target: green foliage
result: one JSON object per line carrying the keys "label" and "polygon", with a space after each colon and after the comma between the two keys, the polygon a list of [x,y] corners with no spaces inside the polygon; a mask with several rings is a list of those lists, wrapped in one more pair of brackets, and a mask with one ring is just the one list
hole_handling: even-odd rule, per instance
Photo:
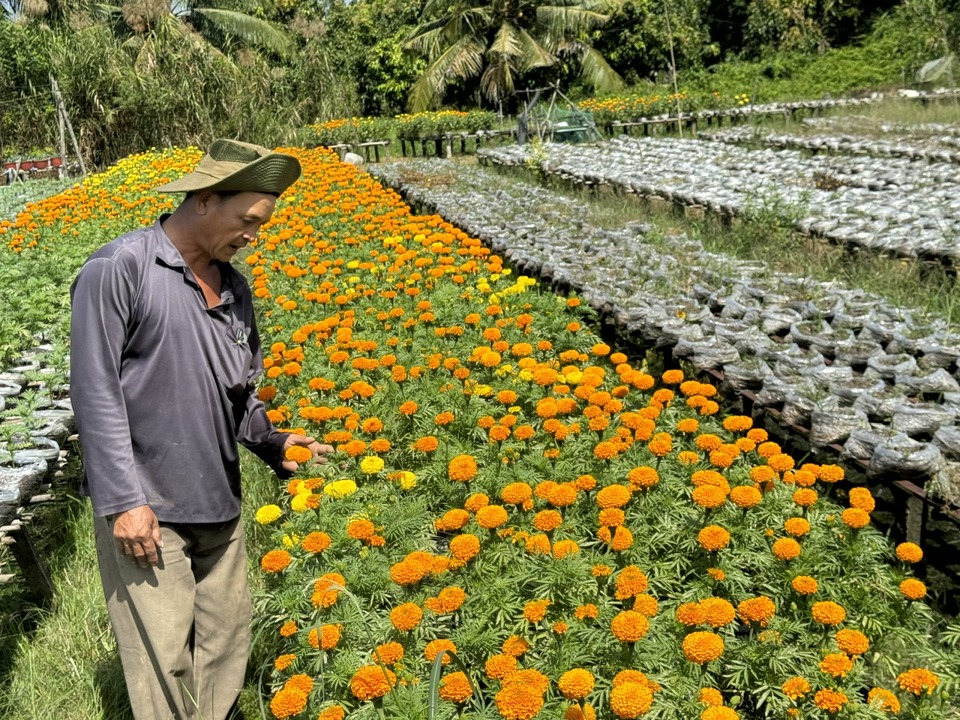
{"label": "green foliage", "polygon": [[398,139],[408,139],[413,140],[441,135],[450,132],[473,132],[495,128],[498,122],[496,114],[489,111],[472,111],[468,112],[447,110],[445,111],[416,113],[411,115],[400,115],[395,118],[396,135]]}

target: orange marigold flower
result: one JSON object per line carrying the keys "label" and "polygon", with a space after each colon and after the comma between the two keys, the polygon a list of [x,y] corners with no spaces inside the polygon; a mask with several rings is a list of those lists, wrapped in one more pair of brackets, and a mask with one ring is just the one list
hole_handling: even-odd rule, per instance
{"label": "orange marigold flower", "polygon": [[702,665],[717,659],[724,653],[724,643],[722,637],[715,633],[707,631],[697,631],[689,634],[683,639],[682,647],[685,657],[691,662]]}
{"label": "orange marigold flower", "polygon": [[[428,643],[425,648],[424,653],[427,660],[432,663],[441,652],[448,652],[456,653],[457,649],[456,645],[450,639],[437,639]],[[445,665],[449,663],[450,659],[449,655],[445,654],[440,664]]]}
{"label": "orange marigold flower", "polygon": [[622,569],[616,578],[616,599],[621,600],[635,596],[646,591],[648,587],[648,578],[637,566],[631,565]]}
{"label": "orange marigold flower", "polygon": [[875,501],[869,489],[862,487],[855,487],[850,490],[848,496],[849,503],[852,508],[856,508],[868,513],[872,512],[875,508]]}
{"label": "orange marigold flower", "polygon": [[736,617],[736,611],[731,603],[722,598],[712,597],[708,597],[699,602],[703,617],[704,622],[712,627],[717,628],[722,627],[734,621]]}
{"label": "orange marigold flower", "polygon": [[698,701],[703,704],[710,706],[719,706],[723,705],[724,701],[723,697],[720,691],[715,688],[709,687],[701,688],[698,693]]}
{"label": "orange marigold flower", "polygon": [[392,671],[377,665],[367,665],[359,668],[350,680],[350,691],[358,699],[362,701],[374,700],[385,696],[396,683],[396,676]]}
{"label": "orange marigold flower", "polygon": [[481,508],[489,504],[489,498],[486,494],[480,493],[474,493],[466,499],[464,506],[466,510],[476,513]]}
{"label": "orange marigold flower", "polygon": [[611,549],[618,552],[624,551],[630,548],[633,543],[633,534],[629,529],[622,525],[615,528],[610,544]]}
{"label": "orange marigold flower", "polygon": [[451,554],[454,558],[462,563],[466,563],[478,554],[480,549],[480,542],[477,536],[469,533],[465,533],[455,537],[451,540],[449,548]]}
{"label": "orange marigold flower", "polygon": [[649,630],[649,622],[643,614],[630,610],[619,612],[613,619],[611,623],[611,631],[614,636],[622,642],[634,642],[644,637]]}
{"label": "orange marigold flower", "polygon": [[818,495],[816,491],[808,488],[803,488],[796,490],[793,494],[793,500],[798,506],[806,508],[813,506],[818,501]]}
{"label": "orange marigold flower", "polygon": [[417,412],[419,407],[417,403],[413,401],[404,401],[399,407],[399,412],[404,415],[411,416]]}
{"label": "orange marigold flower", "polygon": [[889,712],[892,714],[898,714],[901,709],[901,704],[895,694],[888,690],[874,687],[870,690],[867,696],[868,704],[872,707]]}
{"label": "orange marigold flower", "polygon": [[452,480],[459,482],[466,482],[472,479],[476,476],[478,469],[476,460],[472,455],[465,454],[456,456],[449,462],[448,469],[448,477]]}
{"label": "orange marigold flower", "polygon": [[762,493],[754,486],[738,486],[731,489],[729,497],[731,502],[741,508],[748,509],[756,506],[762,501],[763,497]]}
{"label": "orange marigold flower", "polygon": [[296,634],[298,629],[296,623],[292,621],[287,621],[280,627],[279,633],[281,636],[286,638],[291,637]]}
{"label": "orange marigold flower", "polygon": [[679,605],[675,612],[677,621],[686,626],[695,626],[704,623],[704,616],[703,609],[699,603],[695,602],[687,602]]}
{"label": "orange marigold flower", "polygon": [[709,452],[719,449],[723,442],[721,438],[714,434],[701,434],[695,438],[695,444],[698,449]]}
{"label": "orange marigold flower", "polygon": [[498,654],[490,657],[485,664],[485,674],[490,678],[496,680],[500,680],[507,677],[517,671],[518,662],[515,656],[504,654]]}
{"label": "orange marigold flower", "polygon": [[897,681],[901,689],[905,690],[915,695],[919,696],[926,692],[929,696],[933,691],[940,683],[940,679],[936,674],[925,668],[912,668],[898,675]]}
{"label": "orange marigold flower", "polygon": [[844,677],[853,669],[853,660],[845,653],[830,653],[818,664],[821,671],[834,677]]}
{"label": "orange marigold flower", "polygon": [[801,575],[796,577],[792,580],[791,584],[793,588],[798,594],[805,595],[811,595],[816,593],[818,589],[818,584],[817,580],[809,576]]}
{"label": "orange marigold flower", "polygon": [[528,601],[524,607],[523,613],[524,617],[528,622],[537,623],[543,620],[546,614],[547,608],[552,602],[548,599]]}
{"label": "orange marigold flower", "polygon": [[726,547],[730,541],[730,535],[728,531],[722,527],[717,525],[708,525],[699,531],[697,538],[701,547],[710,552],[715,552]]}
{"label": "orange marigold flower", "polygon": [[738,613],[744,623],[758,623],[761,627],[765,627],[776,611],[775,605],[769,597],[761,595],[755,598],[746,599],[738,604]]}
{"label": "orange marigold flower", "polygon": [[497,505],[488,505],[479,509],[475,515],[475,520],[480,527],[491,530],[504,525],[508,519],[508,514],[503,506]]}
{"label": "orange marigold flower", "polygon": [[276,718],[281,719],[292,717],[298,715],[305,709],[307,701],[307,693],[298,687],[294,686],[285,686],[276,693],[271,700],[270,705],[271,711]]}
{"label": "orange marigold flower", "polygon": [[574,505],[578,496],[578,492],[575,484],[567,482],[557,484],[555,488],[550,491],[547,499],[549,503],[555,507],[568,507]]}
{"label": "orange marigold flower", "polygon": [[899,588],[903,596],[910,600],[921,600],[926,594],[927,590],[925,584],[921,581],[914,578],[907,578],[900,583]]}
{"label": "orange marigold flower", "polygon": [[623,510],[619,508],[605,508],[598,514],[598,521],[601,526],[614,527],[621,525],[625,522],[625,514]]}
{"label": "orange marigold flower", "polygon": [[645,466],[632,468],[627,474],[627,478],[632,488],[637,489],[649,489],[656,485],[659,481],[658,471],[651,467]]}
{"label": "orange marigold flower", "polygon": [[407,632],[414,629],[421,622],[423,614],[421,608],[417,605],[413,603],[405,603],[391,610],[390,615],[390,619],[394,628],[402,632]]}
{"label": "orange marigold flower", "polygon": [[574,616],[577,620],[582,621],[586,619],[595,619],[599,613],[599,608],[593,604],[585,604],[577,607],[574,612]]}
{"label": "orange marigold flower", "polygon": [[655,597],[645,593],[642,593],[635,596],[633,609],[638,612],[649,618],[656,616],[659,611],[659,603]]}
{"label": "orange marigold flower", "polygon": [[673,385],[678,385],[684,381],[684,374],[682,370],[676,369],[666,370],[662,375],[661,379],[664,384]]}
{"label": "orange marigold flower", "polygon": [[341,638],[341,625],[325,624],[318,628],[313,628],[308,635],[308,642],[312,647],[326,651],[332,650],[338,645]]}
{"label": "orange marigold flower", "polygon": [[435,436],[429,435],[418,438],[412,446],[415,451],[427,453],[434,452],[439,446],[439,441]]}
{"label": "orange marigold flower", "polygon": [[781,689],[786,696],[794,701],[806,695],[811,691],[811,687],[808,681],[802,677],[796,676],[789,679],[782,684]]}
{"label": "orange marigold flower", "polygon": [[473,694],[473,690],[469,680],[464,672],[454,672],[443,677],[440,682],[438,694],[442,700],[456,704],[464,704]]}
{"label": "orange marigold flower", "polygon": [[747,416],[736,416],[729,416],[723,420],[723,428],[731,432],[743,432],[751,429],[753,425],[753,419]]}
{"label": "orange marigold flower", "polygon": [[543,695],[534,688],[521,684],[509,684],[497,693],[494,699],[499,713],[504,720],[532,720],[540,711],[544,702]]}
{"label": "orange marigold flower", "polygon": [[843,468],[836,465],[820,465],[819,478],[823,481],[829,483],[835,483],[844,479],[845,475]]}
{"label": "orange marigold flower", "polygon": [[470,520],[470,513],[463,509],[455,508],[448,511],[440,518],[434,521],[434,525],[438,531],[449,531],[458,530],[464,527]]}
{"label": "orange marigold flower", "polygon": [[372,655],[372,660],[378,663],[378,657],[380,663],[387,665],[393,665],[400,661],[404,656],[404,650],[402,645],[397,642],[393,641],[384,644],[378,645],[375,652]]}
{"label": "orange marigold flower", "polygon": [[554,531],[563,523],[563,517],[557,510],[544,510],[535,514],[533,518],[533,526],[542,532],[547,533]]}
{"label": "orange marigold flower", "polygon": [[[525,639],[517,635],[510,635],[502,644],[501,649],[504,654],[519,658],[527,652],[531,646]],[[549,601],[540,601],[545,602],[549,604]]]}
{"label": "orange marigold flower", "polygon": [[805,518],[797,517],[790,517],[784,523],[784,529],[787,534],[796,537],[800,537],[808,533],[811,527],[809,522]]}
{"label": "orange marigold flower", "polygon": [[607,508],[614,507],[618,508],[622,507],[628,503],[631,497],[631,492],[626,486],[615,484],[600,489],[597,493],[595,500],[597,505],[601,508]]}
{"label": "orange marigold flower", "polygon": [[692,498],[695,504],[706,509],[714,509],[719,507],[725,503],[727,498],[727,493],[721,488],[714,485],[702,485],[693,489]]}
{"label": "orange marigold flower", "polygon": [[532,498],[533,491],[530,485],[525,482],[518,482],[509,484],[501,490],[500,497],[503,503],[507,505],[521,505]]}
{"label": "orange marigold flower", "polygon": [[563,720],[596,720],[596,712],[592,706],[592,705],[584,703],[582,710],[579,704],[573,704],[567,708],[563,716]]}
{"label": "orange marigold flower", "polygon": [[289,552],[280,548],[279,550],[272,550],[265,554],[261,560],[261,569],[267,573],[278,573],[283,571],[290,565],[292,558]]}
{"label": "orange marigold flower", "polygon": [[853,529],[861,529],[870,523],[870,514],[859,508],[848,508],[843,511],[841,515],[841,520],[849,527]]}
{"label": "orange marigold flower", "polygon": [[632,720],[649,711],[653,701],[653,692],[646,683],[635,682],[625,682],[614,687],[610,693],[610,705],[611,709],[617,717],[626,720]]}
{"label": "orange marigold flower", "polygon": [[780,560],[788,561],[796,559],[801,553],[801,547],[799,543],[792,538],[780,538],[774,542],[772,550],[775,557]]}
{"label": "orange marigold flower", "polygon": [[870,646],[869,640],[862,632],[852,629],[841,629],[835,635],[835,640],[840,650],[849,655],[856,656],[865,654]]}
{"label": "orange marigold flower", "polygon": [[905,542],[897,545],[896,550],[896,557],[903,562],[913,564],[921,561],[923,557],[923,550],[917,545],[910,542]]}
{"label": "orange marigold flower", "polygon": [[714,568],[712,567],[707,569],[707,572],[714,581],[718,582],[722,582],[725,578],[725,572],[719,568]]}
{"label": "orange marigold flower", "polygon": [[279,656],[278,656],[274,662],[274,666],[277,671],[283,671],[287,669],[296,661],[296,654],[284,654]]}
{"label": "orange marigold flower", "polygon": [[817,707],[830,713],[834,713],[838,712],[845,706],[848,701],[847,695],[840,691],[825,688],[818,691],[814,697],[814,702]]}
{"label": "orange marigold flower", "polygon": [[375,534],[375,526],[369,519],[361,518],[350,521],[347,526],[347,534],[351,539],[366,540]]}
{"label": "orange marigold flower", "polygon": [[700,720],[739,720],[740,716],[733,708],[722,706],[712,706],[705,709],[700,716]]}
{"label": "orange marigold flower", "polygon": [[286,449],[285,454],[285,459],[298,463],[304,463],[310,461],[313,457],[312,451],[308,448],[298,445],[294,445]]}
{"label": "orange marigold flower", "polygon": [[334,604],[338,598],[340,589],[345,586],[345,580],[344,576],[338,573],[328,573],[321,576],[314,584],[313,592],[311,598],[311,603],[316,607],[328,607]]}
{"label": "orange marigold flower", "polygon": [[562,674],[558,681],[558,687],[561,693],[567,698],[573,700],[582,700],[593,690],[595,682],[594,675],[586,669],[575,668]]}
{"label": "orange marigold flower", "polygon": [[846,619],[846,610],[840,605],[831,601],[821,601],[814,604],[811,609],[812,617],[821,624],[833,626],[838,625]]}

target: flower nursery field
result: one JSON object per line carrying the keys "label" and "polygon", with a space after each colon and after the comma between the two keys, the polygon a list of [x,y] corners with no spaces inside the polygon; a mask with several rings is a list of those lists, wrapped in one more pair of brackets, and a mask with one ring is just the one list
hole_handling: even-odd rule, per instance
{"label": "flower nursery field", "polygon": [[[892,544],[870,521],[876,502],[864,487],[841,492],[842,467],[791,456],[748,417],[732,413],[720,391],[691,370],[664,369],[653,354],[629,354],[598,337],[596,313],[574,293],[563,297],[522,274],[482,242],[435,215],[416,215],[397,193],[327,152],[294,149],[305,175],[284,197],[244,261],[259,303],[266,370],[259,391],[278,427],[305,431],[337,447],[331,462],[269,487],[248,519],[257,577],[255,666],[251,674],[264,718],[467,718],[494,720],[613,718],[937,718],[960,717],[955,701],[960,676],[960,629],[929,608],[927,588],[913,570],[924,550],[910,543]],[[181,173],[200,156],[192,149],[136,155],[0,225],[0,236],[13,264],[60,257],[70,273],[90,250],[170,207],[152,188]]]}

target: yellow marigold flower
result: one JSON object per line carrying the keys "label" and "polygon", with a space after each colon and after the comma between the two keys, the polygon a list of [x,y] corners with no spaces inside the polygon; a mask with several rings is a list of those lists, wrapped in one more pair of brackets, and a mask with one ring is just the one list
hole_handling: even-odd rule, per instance
{"label": "yellow marigold flower", "polygon": [[804,595],[811,595],[816,593],[818,589],[818,584],[817,580],[809,576],[801,575],[795,577],[791,583],[792,588],[799,594]]}
{"label": "yellow marigold flower", "polygon": [[626,486],[615,484],[602,488],[597,493],[595,500],[596,504],[601,508],[622,507],[628,503],[631,497],[631,492]]}
{"label": "yellow marigold flower", "polygon": [[286,569],[290,564],[292,560],[290,553],[285,550],[272,550],[265,554],[261,560],[261,569],[267,573],[279,573]]}
{"label": "yellow marigold flower", "polygon": [[646,684],[637,682],[626,682],[614,687],[610,693],[610,705],[611,709],[617,717],[626,720],[632,720],[649,711],[653,701],[653,692]]}
{"label": "yellow marigold flower", "polygon": [[921,561],[923,557],[923,550],[917,545],[910,542],[905,542],[897,545],[896,550],[896,557],[903,562],[913,564]]}
{"label": "yellow marigold flower", "polygon": [[815,602],[811,609],[812,617],[821,624],[834,626],[839,624],[846,619],[846,610],[840,605],[831,601]]}
{"label": "yellow marigold flower", "polygon": [[455,672],[445,676],[441,679],[438,694],[442,700],[456,704],[463,704],[474,694],[468,678],[463,672]]}
{"label": "yellow marigold flower", "polygon": [[925,668],[912,668],[898,675],[897,680],[900,688],[918,696],[922,695],[925,691],[929,696],[939,684],[940,680],[936,674]]}
{"label": "yellow marigold flower", "polygon": [[342,498],[347,497],[353,494],[357,491],[357,485],[353,480],[347,479],[343,479],[326,484],[323,488],[324,494],[330,497],[337,498]]}
{"label": "yellow marigold flower", "polygon": [[804,677],[795,676],[784,682],[781,687],[782,692],[789,698],[795,701],[811,692],[811,687],[808,681]]}
{"label": "yellow marigold flower", "polygon": [[494,699],[499,713],[504,720],[532,720],[540,711],[544,702],[543,696],[533,688],[524,684],[509,684],[497,693]]}
{"label": "yellow marigold flower", "polygon": [[709,597],[700,601],[700,606],[704,622],[712,627],[717,628],[724,626],[734,621],[736,617],[736,611],[732,604],[723,598]]}
{"label": "yellow marigold flower", "polygon": [[790,517],[784,523],[784,529],[787,534],[796,537],[800,537],[806,534],[810,531],[810,524],[805,518],[797,517]]}
{"label": "yellow marigold flower", "polygon": [[921,581],[914,578],[907,578],[901,582],[899,587],[900,591],[907,599],[916,601],[922,599],[926,594],[927,590],[925,584]]}
{"label": "yellow marigold flower", "polygon": [[350,691],[358,700],[365,701],[373,700],[384,697],[396,683],[396,676],[392,671],[377,665],[367,665],[359,668],[350,680]]}
{"label": "yellow marigold flower", "polygon": [[847,695],[838,690],[826,689],[821,689],[814,695],[814,702],[817,707],[832,714],[838,712],[845,706],[848,701]]}
{"label": "yellow marigold flower", "polygon": [[380,457],[373,455],[367,456],[360,461],[360,468],[363,473],[368,474],[375,474],[380,472],[384,466],[384,462]]}
{"label": "yellow marigold flower", "polygon": [[613,619],[611,623],[611,631],[614,636],[622,642],[635,642],[644,637],[649,630],[649,622],[645,616],[638,612],[630,610],[619,612]]}
{"label": "yellow marigold flower", "polygon": [[852,529],[861,529],[870,523],[870,514],[859,508],[848,508],[843,511],[841,515],[842,522]]}
{"label": "yellow marigold flower", "polygon": [[830,653],[818,664],[821,671],[834,677],[844,677],[853,669],[853,660],[845,653]]}
{"label": "yellow marigold flower", "polygon": [[757,597],[744,600],[737,605],[738,613],[744,623],[758,623],[761,627],[765,627],[776,611],[775,603],[768,596],[759,596]]}
{"label": "yellow marigold flower", "polygon": [[762,501],[763,497],[762,493],[755,486],[738,486],[731,489],[729,497],[731,502],[741,508],[746,509],[754,507]]}
{"label": "yellow marigold flower", "polygon": [[855,487],[850,490],[848,496],[848,502],[852,508],[857,508],[868,513],[872,512],[875,508],[875,501],[869,489],[862,487]]}
{"label": "yellow marigold flower", "polygon": [[261,506],[257,511],[255,517],[256,522],[262,525],[271,523],[282,517],[282,511],[280,507],[273,504]]}
{"label": "yellow marigold flower", "polygon": [[721,692],[715,688],[710,687],[700,688],[698,695],[698,701],[703,704],[710,706],[722,706],[724,702]]}
{"label": "yellow marigold flower", "polygon": [[558,687],[560,691],[567,699],[576,700],[582,700],[593,690],[595,682],[594,675],[586,669],[575,668],[562,674],[558,681]]}
{"label": "yellow marigold flower", "polygon": [[402,632],[407,632],[414,629],[421,622],[423,614],[421,608],[417,605],[413,603],[405,603],[391,610],[390,615],[390,619],[393,627]]}
{"label": "yellow marigold flower", "polygon": [[840,650],[852,656],[857,656],[865,654],[870,646],[869,640],[862,632],[852,629],[841,629],[835,635],[835,640]]}
{"label": "yellow marigold flower", "polygon": [[701,547],[710,552],[715,552],[726,547],[730,541],[730,535],[728,531],[722,527],[717,525],[708,525],[699,531],[697,538]]}
{"label": "yellow marigold flower", "polygon": [[888,690],[874,687],[869,691],[867,697],[868,703],[871,707],[895,714],[899,713],[901,709],[901,704],[895,694]]}
{"label": "yellow marigold flower", "polygon": [[775,557],[780,560],[789,561],[797,558],[801,553],[801,547],[797,541],[792,538],[780,538],[774,542],[772,549]]}

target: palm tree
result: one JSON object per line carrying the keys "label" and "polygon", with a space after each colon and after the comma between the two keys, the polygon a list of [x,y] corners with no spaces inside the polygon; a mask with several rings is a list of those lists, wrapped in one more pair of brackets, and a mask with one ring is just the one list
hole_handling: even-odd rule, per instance
{"label": "palm tree", "polygon": [[518,79],[532,69],[554,66],[564,58],[579,60],[582,75],[589,85],[599,90],[615,89],[623,84],[620,77],[588,42],[589,33],[603,25],[622,0],[555,0],[549,5],[533,0],[448,0],[427,0],[420,22],[404,46],[425,56],[430,63],[411,91],[411,107],[415,112],[426,109],[442,98],[448,84],[455,79],[465,80],[479,76],[479,87],[484,96],[494,104],[513,94]]}
{"label": "palm tree", "polygon": [[286,33],[267,21],[241,12],[213,6],[209,2],[185,0],[127,0],[121,5],[99,4],[98,9],[115,20],[122,20],[127,32],[132,32],[129,44],[138,50],[152,50],[159,37],[178,37],[195,46],[206,45],[208,49],[220,50],[233,39],[285,56],[289,55],[293,46],[291,39]]}

